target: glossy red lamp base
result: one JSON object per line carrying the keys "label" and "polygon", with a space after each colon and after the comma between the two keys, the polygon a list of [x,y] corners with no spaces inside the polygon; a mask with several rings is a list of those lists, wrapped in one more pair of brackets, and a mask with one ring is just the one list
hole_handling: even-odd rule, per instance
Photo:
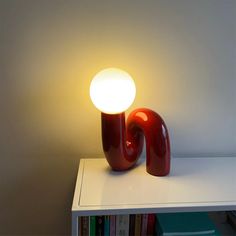
{"label": "glossy red lamp base", "polygon": [[125,119],[125,113],[115,114],[109,114],[103,113],[101,114],[102,126],[102,133],[103,149],[107,160],[112,169],[118,171],[126,170],[132,168],[137,161],[143,149],[144,137],[146,142],[146,168],[148,173],[157,176],[164,176],[169,174],[170,170],[170,145],[168,131],[163,119],[155,112],[149,109],[143,108],[134,110],[128,117],[126,124]]}

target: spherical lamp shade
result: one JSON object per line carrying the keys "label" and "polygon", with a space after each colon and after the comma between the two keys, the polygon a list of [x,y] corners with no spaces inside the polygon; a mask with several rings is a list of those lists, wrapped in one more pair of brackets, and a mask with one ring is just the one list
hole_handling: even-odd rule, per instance
{"label": "spherical lamp shade", "polygon": [[90,96],[93,103],[97,109],[104,113],[111,114],[116,114],[121,113],[128,109],[134,101],[136,90],[135,84],[131,76],[126,72],[122,70],[115,68],[109,68],[103,70],[96,74],[91,83],[90,88]]}

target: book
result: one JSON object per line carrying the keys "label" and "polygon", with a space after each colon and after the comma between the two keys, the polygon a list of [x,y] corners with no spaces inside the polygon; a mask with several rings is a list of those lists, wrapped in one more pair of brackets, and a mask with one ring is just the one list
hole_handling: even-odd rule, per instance
{"label": "book", "polygon": [[92,236],[96,236],[96,217],[94,216],[90,216],[90,223],[89,227],[90,231],[89,229],[89,235]]}
{"label": "book", "polygon": [[82,217],[78,217],[78,235],[82,235]]}
{"label": "book", "polygon": [[84,217],[80,217],[80,235],[85,236],[89,236],[89,217],[87,216],[82,216]]}
{"label": "book", "polygon": [[231,226],[236,230],[236,214],[233,213],[235,212],[230,211],[232,212],[228,212],[227,215],[228,221]]}
{"label": "book", "polygon": [[141,236],[143,236],[147,235],[147,231],[148,219],[148,214],[142,214],[142,218],[141,223],[142,221],[141,228]]}
{"label": "book", "polygon": [[231,211],[231,212],[236,218],[236,211]]}
{"label": "book", "polygon": [[96,216],[96,226],[95,233],[96,231],[96,236],[103,236],[104,234],[104,216]]}
{"label": "book", "polygon": [[110,236],[110,218],[107,214],[105,217],[104,215],[104,236]]}
{"label": "book", "polygon": [[155,214],[148,214],[147,230],[147,235],[151,236],[154,235],[155,235],[155,226],[156,218]]}
{"label": "book", "polygon": [[136,236],[140,236],[141,234],[141,225],[142,215],[140,214],[136,214],[135,216],[135,220],[134,235]]}
{"label": "book", "polygon": [[157,221],[156,225],[157,229],[157,235],[166,236],[180,236],[189,235],[187,236],[195,235],[208,236],[219,235],[217,230],[216,230],[215,226],[208,216],[207,213],[201,212],[192,212],[188,213],[165,213],[157,214]]}
{"label": "book", "polygon": [[129,236],[129,215],[117,215],[116,218],[116,234],[114,235],[119,236]]}
{"label": "book", "polygon": [[115,215],[111,215],[110,218],[110,236],[114,236],[116,232],[116,216]]}
{"label": "book", "polygon": [[130,216],[129,230],[129,234],[130,236],[134,236],[135,230],[135,216],[136,215],[132,214]]}

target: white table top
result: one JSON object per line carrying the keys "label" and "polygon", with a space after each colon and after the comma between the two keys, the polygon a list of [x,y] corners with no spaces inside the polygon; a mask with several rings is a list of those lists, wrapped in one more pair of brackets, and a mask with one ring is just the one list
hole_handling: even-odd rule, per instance
{"label": "white table top", "polygon": [[145,160],[134,168],[128,171],[122,172],[115,172],[111,170],[105,159],[81,159],[74,197],[72,209],[73,214],[79,215],[92,215],[150,213],[160,212],[203,211],[236,210],[236,157],[229,157],[205,158],[172,158],[171,163],[171,171],[169,176],[161,177],[156,177],[147,173],[145,167],[146,167]]}

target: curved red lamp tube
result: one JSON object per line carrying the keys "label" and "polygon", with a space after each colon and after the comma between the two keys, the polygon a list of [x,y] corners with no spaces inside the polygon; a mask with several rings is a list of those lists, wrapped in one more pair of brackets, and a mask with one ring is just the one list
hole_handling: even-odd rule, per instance
{"label": "curved red lamp tube", "polygon": [[115,68],[108,68],[97,73],[91,82],[90,87],[90,96],[95,106],[102,112],[101,116],[102,124],[102,133],[103,149],[107,160],[112,169],[118,171],[126,170],[132,168],[136,163],[142,151],[145,137],[146,145],[146,168],[148,173],[157,176],[164,176],[170,173],[170,143],[167,128],[162,118],[155,112],[149,109],[143,108],[134,110],[128,117],[127,122],[125,120],[125,112],[134,100],[136,91],[135,83],[130,75],[125,71]]}
{"label": "curved red lamp tube", "polygon": [[155,112],[146,108],[135,109],[128,117],[126,124],[125,119],[125,113],[111,114],[101,113],[102,127],[102,133],[103,149],[107,160],[112,169],[118,171],[130,169],[135,165],[143,149],[144,137],[146,142],[146,171],[152,175],[159,176],[169,175],[170,169],[170,142],[167,128],[162,118]]}

